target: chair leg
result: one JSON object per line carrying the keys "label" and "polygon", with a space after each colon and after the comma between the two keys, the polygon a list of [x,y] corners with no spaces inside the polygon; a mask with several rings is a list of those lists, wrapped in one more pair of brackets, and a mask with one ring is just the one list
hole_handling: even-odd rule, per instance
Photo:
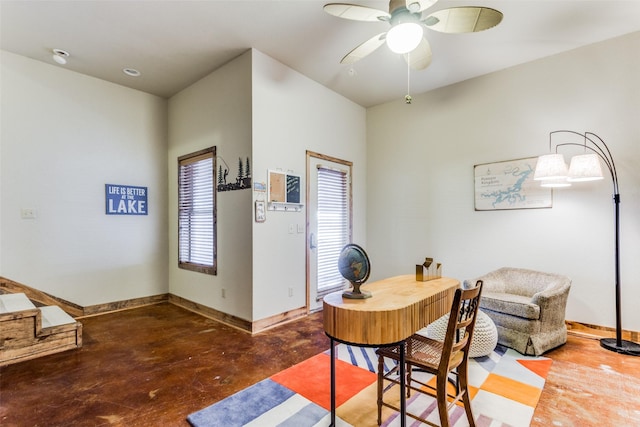
{"label": "chair leg", "polygon": [[439,373],[437,376],[436,389],[436,397],[440,419],[441,427],[449,427],[448,406],[447,395],[448,373],[445,372],[444,374]]}
{"label": "chair leg", "polygon": [[382,400],[383,402],[382,393],[383,395],[384,360],[383,356],[378,356],[378,369],[377,392],[377,415],[378,413],[377,422],[380,427],[382,421]]}
{"label": "chair leg", "polygon": [[409,398],[411,397],[411,386],[410,388],[412,381],[412,369],[413,369],[412,365],[408,364],[406,364],[406,397]]}
{"label": "chair leg", "polygon": [[470,427],[475,427],[475,423],[471,407],[471,401],[468,388],[468,368],[466,360],[458,368],[458,380],[459,386],[462,391],[462,400],[466,414]]}

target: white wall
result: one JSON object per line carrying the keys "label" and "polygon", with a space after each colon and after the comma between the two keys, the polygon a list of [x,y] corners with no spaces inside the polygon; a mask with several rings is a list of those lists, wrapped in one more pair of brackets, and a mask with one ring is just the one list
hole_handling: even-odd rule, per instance
{"label": "white wall", "polygon": [[[261,196],[248,190],[217,193],[218,235],[218,275],[210,276],[177,268],[177,156],[214,145],[230,167],[230,176],[237,172],[238,157],[250,157],[253,182],[267,182],[267,170],[278,168],[305,175],[306,149],[354,161],[354,235],[363,240],[365,233],[365,109],[336,94],[256,50],[250,50],[170,99],[169,106],[169,202],[170,293],[246,320],[254,321],[302,307],[305,303],[305,234],[288,234],[289,223],[305,225],[305,212],[268,212],[266,223],[253,222],[254,200]],[[294,291],[291,298],[288,292],[290,286]]]}
{"label": "white wall", "polygon": [[[218,165],[228,165],[229,173],[228,182],[232,182],[238,171],[238,157],[245,161],[247,156],[251,156],[251,56],[249,51],[169,99],[169,150],[168,161],[169,183],[169,287],[172,294],[246,320],[252,320],[252,245],[251,226],[252,216],[251,189],[217,192],[217,275],[208,275],[178,268],[177,217],[177,157],[216,145]],[[226,294],[222,298],[223,288]]]}
{"label": "white wall", "polygon": [[[290,171],[303,177],[301,200],[305,201],[306,149],[315,152],[353,162],[353,199],[354,241],[366,246],[366,211],[366,128],[365,109],[298,73],[258,51],[253,50],[253,140],[254,180],[267,183],[267,169]],[[254,299],[253,318],[260,319],[305,306],[306,274],[305,268],[306,234],[288,233],[289,224],[306,225],[306,207],[300,212],[284,212],[268,211],[265,223],[253,223],[253,254],[254,264],[253,279]],[[255,199],[266,198],[264,194],[253,193]],[[289,297],[288,288],[293,288],[293,296]]]}
{"label": "white wall", "polygon": [[[84,306],[167,293],[167,253],[166,100],[7,52],[1,51],[1,107],[0,170],[1,174],[0,275]],[[145,216],[118,216],[105,214],[105,183],[148,186],[149,215]],[[36,208],[36,219],[21,219],[21,208]]]}
{"label": "white wall", "polygon": [[[371,108],[367,111],[368,155],[367,237],[375,279],[396,274],[413,274],[414,265],[430,255],[443,264],[444,274],[459,279],[471,278],[502,266],[512,266],[536,269],[569,275],[573,281],[566,314],[566,319],[615,328],[614,277],[614,224],[611,180],[575,185],[570,190],[554,190],[553,209],[474,212],[473,165],[483,163],[536,156],[548,152],[549,131],[561,129],[594,132],[604,139],[612,151],[618,170],[621,198],[621,266],[623,329],[640,330],[640,288],[637,281],[640,276],[640,149],[640,55],[640,32],[512,68],[414,97],[413,105],[405,105],[401,100]],[[415,73],[415,78],[428,78],[428,69],[422,74]]]}
{"label": "white wall", "polygon": [[[473,164],[541,155],[548,147],[548,131],[559,129],[596,132],[610,145],[618,167],[621,195],[623,328],[640,331],[640,287],[635,285],[640,274],[640,171],[640,125],[636,117],[640,107],[639,32],[420,95],[415,94],[412,106],[400,100],[366,110],[260,53],[252,50],[169,100],[168,118],[165,100],[5,52],[1,52],[0,209],[0,274],[83,306],[169,292],[247,320],[257,320],[303,306],[305,283],[305,235],[288,235],[288,223],[304,224],[305,213],[268,212],[265,224],[253,223],[253,201],[260,196],[250,190],[218,193],[218,276],[210,276],[177,269],[176,214],[177,157],[215,144],[234,174],[238,157],[251,156],[254,181],[266,182],[267,169],[279,168],[305,174],[305,149],[354,162],[354,240],[366,246],[372,262],[372,280],[395,274],[409,274],[428,255],[443,263],[445,275],[466,279],[507,264],[567,274],[574,280],[566,315],[569,320],[614,327],[613,217],[610,180],[555,192],[553,209],[475,212],[473,206]],[[149,217],[104,215],[104,183],[149,186]],[[36,220],[20,219],[20,208],[36,208]],[[428,78],[428,70],[412,78]]]}

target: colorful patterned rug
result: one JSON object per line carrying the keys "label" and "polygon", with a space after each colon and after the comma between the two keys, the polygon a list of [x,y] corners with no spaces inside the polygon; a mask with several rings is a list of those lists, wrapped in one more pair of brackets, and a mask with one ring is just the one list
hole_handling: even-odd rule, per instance
{"label": "colorful patterned rug", "polygon": [[[287,427],[328,426],[330,421],[330,359],[327,351],[272,376],[204,409],[189,415],[187,419],[193,427],[224,427],[247,426],[257,427],[278,426]],[[470,360],[469,377],[473,411],[477,427],[522,427],[529,426],[552,362],[548,357],[528,357],[499,345],[490,355]],[[337,426],[367,427],[377,425],[376,386],[377,359],[375,349],[348,346],[341,344],[337,346],[336,377]],[[439,424],[438,412],[435,399],[420,393],[413,393],[407,401],[407,409]],[[451,425],[457,427],[469,426],[463,407],[458,406],[450,411]],[[400,420],[397,412],[384,408],[382,427],[400,426]],[[407,426],[424,425],[408,417]],[[393,390],[385,394],[385,399],[395,394]]]}

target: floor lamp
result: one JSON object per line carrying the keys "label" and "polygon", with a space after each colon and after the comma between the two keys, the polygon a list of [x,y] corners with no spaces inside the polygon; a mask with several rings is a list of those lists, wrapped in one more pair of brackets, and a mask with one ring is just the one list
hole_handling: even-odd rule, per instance
{"label": "floor lamp", "polygon": [[[615,292],[616,314],[616,338],[604,338],[599,341],[603,348],[623,354],[640,356],[640,344],[622,339],[620,276],[619,213],[619,207],[620,199],[617,174],[614,161],[608,146],[598,135],[590,132],[581,133],[569,130],[556,130],[549,133],[549,144],[550,154],[539,156],[533,180],[540,180],[543,187],[565,187],[570,186],[572,182],[580,182],[603,179],[600,161],[601,159],[609,170],[613,183],[613,198],[615,210]],[[557,153],[558,147],[577,146],[583,148],[585,154],[573,156],[568,170],[562,154]],[[583,143],[571,142],[563,142],[552,144],[554,134],[570,134],[581,137]]]}

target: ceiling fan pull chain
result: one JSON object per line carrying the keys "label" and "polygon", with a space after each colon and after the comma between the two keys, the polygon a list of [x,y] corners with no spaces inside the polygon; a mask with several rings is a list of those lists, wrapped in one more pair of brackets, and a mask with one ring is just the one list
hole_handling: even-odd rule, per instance
{"label": "ceiling fan pull chain", "polygon": [[407,104],[411,104],[412,102],[412,98],[410,94],[410,68],[411,70],[410,63],[410,53],[407,53],[407,93],[405,97],[405,103]]}

